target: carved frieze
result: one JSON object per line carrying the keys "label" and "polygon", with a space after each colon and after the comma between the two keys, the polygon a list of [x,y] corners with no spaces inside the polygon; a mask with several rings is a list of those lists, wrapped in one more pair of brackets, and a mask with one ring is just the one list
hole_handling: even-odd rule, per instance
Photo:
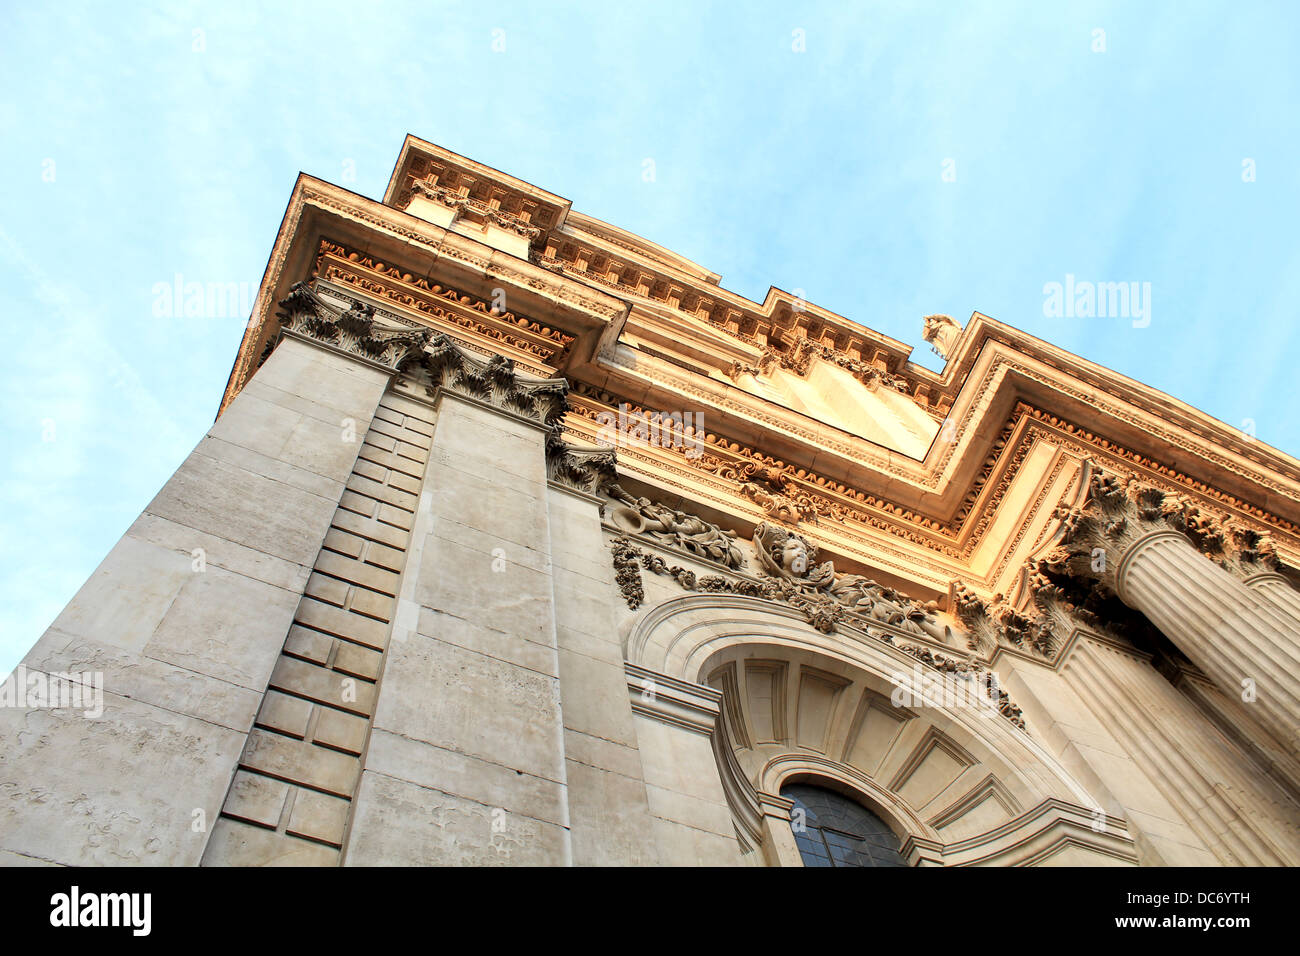
{"label": "carved frieze", "polygon": [[[813,627],[824,633],[835,633],[837,623],[852,622],[868,634],[940,671],[976,681],[986,694],[995,694],[999,713],[1023,731],[1026,727],[1020,710],[998,686],[995,676],[972,662],[960,661],[922,646],[899,642],[895,634],[876,625],[882,623],[907,631],[909,621],[930,617],[929,612],[888,589],[855,575],[836,575],[830,561],[813,568],[817,550],[795,534],[781,529],[761,535],[769,553],[761,563],[769,572],[756,581],[701,574],[667,563],[662,557],[643,551],[625,537],[613,538],[611,548],[618,587],[629,609],[637,610],[646,599],[640,570],[671,577],[685,590],[712,593],[732,593],[782,603],[800,612]],[[865,594],[871,598],[868,605],[860,600]],[[917,616],[909,618],[908,603]],[[759,545],[760,534],[755,534],[755,546]],[[918,628],[918,636],[928,633]],[[850,603],[844,597],[857,598]]]}
{"label": "carved frieze", "polygon": [[735,532],[722,529],[693,515],[672,509],[643,497],[634,498],[617,484],[610,484],[606,490],[616,502],[609,510],[610,522],[623,531],[634,534],[645,534],[669,546],[678,548],[698,557],[719,563],[731,569],[739,569],[745,567],[745,557],[736,540]]}
{"label": "carved frieze", "polygon": [[574,340],[574,336],[483,299],[367,255],[326,238],[321,238],[312,274],[413,310],[445,331],[464,330],[504,346],[503,352],[513,350],[522,357],[554,365],[560,361]]}

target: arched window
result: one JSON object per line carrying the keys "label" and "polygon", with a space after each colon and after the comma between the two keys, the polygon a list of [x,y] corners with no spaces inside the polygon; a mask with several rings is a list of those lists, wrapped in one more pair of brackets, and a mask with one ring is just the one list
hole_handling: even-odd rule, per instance
{"label": "arched window", "polygon": [[856,802],[834,791],[807,784],[793,784],[782,788],[781,795],[795,802],[792,812],[792,829],[805,866],[866,867],[906,866],[899,852],[900,840],[879,817]]}

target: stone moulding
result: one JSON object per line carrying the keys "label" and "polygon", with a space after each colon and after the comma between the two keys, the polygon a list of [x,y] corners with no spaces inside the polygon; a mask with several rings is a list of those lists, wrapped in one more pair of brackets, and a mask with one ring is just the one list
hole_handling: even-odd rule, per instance
{"label": "stone moulding", "polygon": [[409,186],[410,194],[404,206],[409,206],[411,200],[417,196],[423,196],[447,207],[510,230],[532,242],[542,235],[542,229],[529,223],[524,217],[506,212],[483,201],[475,199],[452,188],[437,185],[427,180],[412,179]]}
{"label": "stone moulding", "polygon": [[429,276],[416,274],[365,254],[345,244],[324,237],[320,240],[312,274],[328,281],[346,284],[398,305],[412,309],[433,321],[453,325],[523,352],[537,360],[556,364],[574,340],[574,336],[515,311],[500,308],[484,299],[435,280]]}

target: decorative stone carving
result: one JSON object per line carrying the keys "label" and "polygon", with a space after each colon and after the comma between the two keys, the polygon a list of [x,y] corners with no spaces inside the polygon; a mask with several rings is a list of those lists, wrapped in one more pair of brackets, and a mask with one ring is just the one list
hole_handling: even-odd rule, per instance
{"label": "decorative stone carving", "polygon": [[794,524],[807,520],[816,520],[818,513],[817,505],[811,496],[801,490],[779,469],[752,462],[742,463],[737,472],[737,477],[743,475],[739,490],[742,495],[758,505],[766,516]]}
{"label": "decorative stone carving", "polygon": [[[792,371],[801,376],[807,376],[813,358],[819,358],[846,369],[872,391],[883,385],[908,395],[907,380],[884,369],[877,365],[854,357],[827,344],[804,337],[798,337],[784,353],[771,348],[765,351],[765,357],[775,358],[781,367]],[[927,404],[924,400],[916,399],[923,407]]]}
{"label": "decorative stone carving", "polygon": [[736,541],[735,532],[724,530],[695,516],[674,510],[644,497],[634,498],[615,483],[607,487],[608,494],[620,503],[611,509],[610,520],[623,531],[636,534],[646,534],[673,547],[679,548],[704,559],[720,563],[731,569],[739,569],[745,566],[745,558]]}
{"label": "decorative stone carving", "polygon": [[418,196],[423,196],[450,208],[475,214],[481,219],[517,233],[532,242],[542,234],[543,230],[530,224],[521,217],[493,207],[489,204],[462,194],[459,190],[431,183],[425,180],[414,179],[410,184],[411,195],[406,204],[409,207],[410,200]]}
{"label": "decorative stone carving", "polygon": [[770,372],[778,363],[778,356],[774,349],[767,347],[763,352],[755,364],[733,362],[728,370],[728,376],[732,381],[736,381],[743,375],[749,375],[757,378]]}
{"label": "decorative stone carving", "polygon": [[[673,577],[684,590],[718,593],[731,593],[781,602],[800,611],[812,626],[825,633],[835,633],[836,625],[854,613],[850,608],[827,595],[806,591],[798,582],[809,574],[809,560],[815,560],[817,550],[797,535],[777,528],[786,535],[772,538],[773,553],[765,566],[779,570],[779,576],[766,576],[759,581],[734,580],[718,575],[699,576],[685,568],[668,564],[661,557],[641,551],[625,537],[615,538],[611,543],[617,583],[629,609],[636,610],[645,600],[641,569]],[[868,625],[864,628],[867,634],[893,646],[927,665],[962,678],[976,680],[986,695],[996,692],[999,713],[1023,731],[1025,726],[1021,711],[999,687],[995,676],[974,663],[959,661],[921,646],[897,642],[893,634]],[[836,579],[831,562],[826,562],[812,572],[820,579]],[[889,619],[886,623],[903,627],[901,620]],[[861,581],[857,576],[843,576]]]}
{"label": "decorative stone carving", "polygon": [[936,606],[932,604],[924,606],[864,576],[849,574],[837,574],[831,561],[816,565],[817,547],[796,532],[764,522],[756,527],[753,540],[759,565],[766,574],[781,584],[788,594],[787,603],[792,603],[831,621],[840,620],[840,613],[832,605],[847,610],[868,620],[888,624],[916,634],[948,643],[952,638],[951,628],[940,623],[935,616]]}
{"label": "decorative stone carving", "polygon": [[558,427],[547,437],[546,450],[548,479],[570,488],[591,494],[607,493],[617,480],[617,458],[615,450],[607,446],[578,446],[562,441]]}
{"label": "decorative stone carving", "polygon": [[1115,591],[1118,558],[1141,539],[1162,531],[1180,532],[1205,556],[1240,578],[1278,568],[1275,546],[1270,535],[1207,507],[1184,494],[1160,490],[1132,476],[1121,476],[1089,464],[1087,497],[1082,505],[1071,509],[1060,507],[1052,516],[1061,522],[1062,534],[1059,546],[1038,563],[1041,573],[1050,578],[1074,576],[1097,581],[1103,586]]}
{"label": "decorative stone carving", "polygon": [[516,372],[514,362],[499,355],[481,358],[462,349],[445,335],[439,335],[430,340],[422,364],[429,377],[425,388],[431,397],[440,389],[448,389],[488,402],[496,407],[515,412],[549,427],[559,426],[567,409],[567,382],[563,379],[542,379],[524,378]]}
{"label": "decorative stone carving", "polygon": [[924,316],[923,339],[931,345],[933,351],[942,358],[946,360],[954,354],[956,344],[961,332],[961,327],[952,317],[941,314]]}
{"label": "decorative stone carving", "polygon": [[394,329],[376,328],[373,307],[355,305],[344,312],[329,306],[305,282],[298,282],[291,287],[289,295],[280,303],[281,328],[284,332],[308,338],[387,367],[396,372],[403,371],[420,356],[432,333],[428,330]]}
{"label": "decorative stone carving", "polygon": [[619,537],[612,542],[613,560],[616,576],[616,582],[629,609],[636,610],[643,602],[645,597],[638,562],[642,555],[627,539]]}
{"label": "decorative stone carving", "polygon": [[983,697],[995,696],[999,713],[1022,731],[1027,730],[1021,709],[1013,703],[1009,695],[1001,689],[994,674],[968,661],[961,661],[916,645],[900,644],[889,635],[885,635],[882,639],[912,657],[942,672],[952,674],[961,679],[974,680]]}
{"label": "decorative stone carving", "polygon": [[1024,612],[1016,609],[999,594],[988,603],[962,582],[953,582],[952,589],[954,614],[968,627],[968,647],[986,653],[1002,643],[1023,649],[1031,649],[1049,658],[1054,656],[1058,643],[1055,630],[1055,623],[1042,607],[1035,606]]}

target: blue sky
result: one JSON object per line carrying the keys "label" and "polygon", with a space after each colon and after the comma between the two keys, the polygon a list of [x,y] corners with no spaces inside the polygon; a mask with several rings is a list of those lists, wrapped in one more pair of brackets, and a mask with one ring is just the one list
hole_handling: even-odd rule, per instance
{"label": "blue sky", "polygon": [[[231,3],[150,5],[6,4],[0,51],[0,299],[8,340],[0,360],[4,423],[0,523],[0,674],[13,667],[210,426],[248,314],[159,317],[155,289],[182,281],[256,286],[298,170],[379,198],[408,131],[570,198],[578,209],[670,247],[722,275],[725,287],[760,300],[769,285],[803,290],[809,300],[918,347],[913,359],[938,367],[919,337],[923,314],[983,312],[1171,394],[1291,454],[1300,453],[1300,421],[1293,411],[1300,273],[1300,99],[1295,62],[1300,3],[831,4],[787,12],[782,4]],[[1044,315],[1044,284],[1076,280],[1150,282],[1152,322]],[[655,181],[643,181],[643,160],[654,159]]]}

